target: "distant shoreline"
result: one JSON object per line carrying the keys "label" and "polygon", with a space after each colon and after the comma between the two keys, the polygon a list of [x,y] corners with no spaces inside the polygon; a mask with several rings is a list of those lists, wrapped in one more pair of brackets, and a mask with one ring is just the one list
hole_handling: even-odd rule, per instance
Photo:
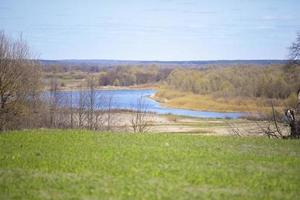
{"label": "distant shoreline", "polygon": [[149,65],[153,64],[166,65],[183,65],[185,66],[192,65],[190,66],[197,65],[201,66],[210,65],[263,65],[284,64],[288,61],[284,59],[244,59],[228,60],[224,59],[216,60],[183,60],[179,61],[173,60],[121,60],[99,59],[59,59],[55,60],[45,59],[40,59],[37,61],[45,65],[58,64],[74,65],[95,66],[95,65],[102,66],[123,65]]}
{"label": "distant shoreline", "polygon": [[[93,89],[98,90],[139,90],[150,89],[154,90],[158,88],[158,86],[152,85],[135,85],[131,86],[98,86]],[[87,87],[77,88],[79,87],[73,88],[67,87],[64,87],[60,88],[56,91],[76,91],[85,90],[89,90],[89,88]],[[50,88],[45,88],[44,91],[50,91]]]}

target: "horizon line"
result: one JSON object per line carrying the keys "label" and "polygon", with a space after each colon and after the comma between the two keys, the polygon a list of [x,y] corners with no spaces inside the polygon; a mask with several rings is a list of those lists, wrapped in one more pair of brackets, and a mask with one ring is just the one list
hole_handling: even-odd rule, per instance
{"label": "horizon line", "polygon": [[156,60],[150,60],[152,59],[146,60],[128,59],[110,59],[92,58],[74,58],[56,59],[47,59],[41,58],[43,59],[32,59],[35,60],[54,61],[70,61],[74,60],[74,61],[78,60],[78,61],[82,60],[91,61],[123,61],[142,62],[196,62],[215,61],[288,61],[289,59],[249,59],[212,59],[200,60],[202,59],[196,60]]}

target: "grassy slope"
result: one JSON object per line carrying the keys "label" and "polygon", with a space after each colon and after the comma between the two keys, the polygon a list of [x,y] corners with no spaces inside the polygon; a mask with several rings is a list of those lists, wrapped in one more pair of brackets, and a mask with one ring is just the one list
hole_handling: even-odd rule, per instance
{"label": "grassy slope", "polygon": [[[176,108],[181,108],[198,110],[202,110],[224,112],[271,112],[270,103],[267,99],[252,98],[254,99],[236,98],[216,98],[212,96],[208,95],[202,95],[194,94],[190,92],[182,92],[164,88],[166,87],[161,87],[158,91],[153,98],[154,99],[162,103],[163,105]],[[283,103],[278,100],[273,100],[274,104],[280,105]],[[277,106],[277,109],[281,110],[283,106]]]}
{"label": "grassy slope", "polygon": [[300,195],[300,141],[292,140],[271,140],[264,138],[246,138],[180,135],[172,134],[104,134],[85,131],[35,130],[0,134],[0,199],[18,198],[27,199],[65,199],[78,198],[97,199],[101,198],[120,199],[176,199],[223,198],[254,199],[260,198],[285,199],[297,199]]}

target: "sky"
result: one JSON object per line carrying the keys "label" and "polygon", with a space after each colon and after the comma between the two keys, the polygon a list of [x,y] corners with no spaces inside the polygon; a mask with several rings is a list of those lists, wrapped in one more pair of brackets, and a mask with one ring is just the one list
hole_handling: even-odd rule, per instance
{"label": "sky", "polygon": [[296,37],[296,33],[300,31],[300,0],[80,0],[0,0],[0,29],[13,38],[21,35],[28,43],[34,55],[41,59],[107,59],[130,60],[159,60],[163,61],[172,60],[176,61],[189,60],[225,60],[248,59],[286,59],[288,55],[288,48]]}

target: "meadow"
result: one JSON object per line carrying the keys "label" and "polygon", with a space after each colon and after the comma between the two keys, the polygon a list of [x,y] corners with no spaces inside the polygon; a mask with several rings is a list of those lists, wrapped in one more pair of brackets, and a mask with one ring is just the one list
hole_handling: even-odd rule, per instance
{"label": "meadow", "polygon": [[107,133],[79,130],[53,130],[42,129],[38,130],[29,130],[0,133],[0,199],[225,199],[297,199],[300,195],[300,140],[278,140],[261,137],[207,136],[183,134],[149,134]]}
{"label": "meadow", "polygon": [[[191,92],[186,92],[169,89],[163,86],[158,89],[158,91],[153,98],[153,99],[161,103],[165,106],[175,108],[189,109],[206,111],[225,112],[232,112],[267,113],[271,113],[271,100],[266,98],[255,98],[233,97],[220,97],[212,95],[205,95],[195,94]],[[276,110],[284,110],[284,105],[288,105],[294,103],[294,99],[292,103],[289,103],[289,99],[285,100],[276,99],[272,99],[273,104],[274,103]]]}

